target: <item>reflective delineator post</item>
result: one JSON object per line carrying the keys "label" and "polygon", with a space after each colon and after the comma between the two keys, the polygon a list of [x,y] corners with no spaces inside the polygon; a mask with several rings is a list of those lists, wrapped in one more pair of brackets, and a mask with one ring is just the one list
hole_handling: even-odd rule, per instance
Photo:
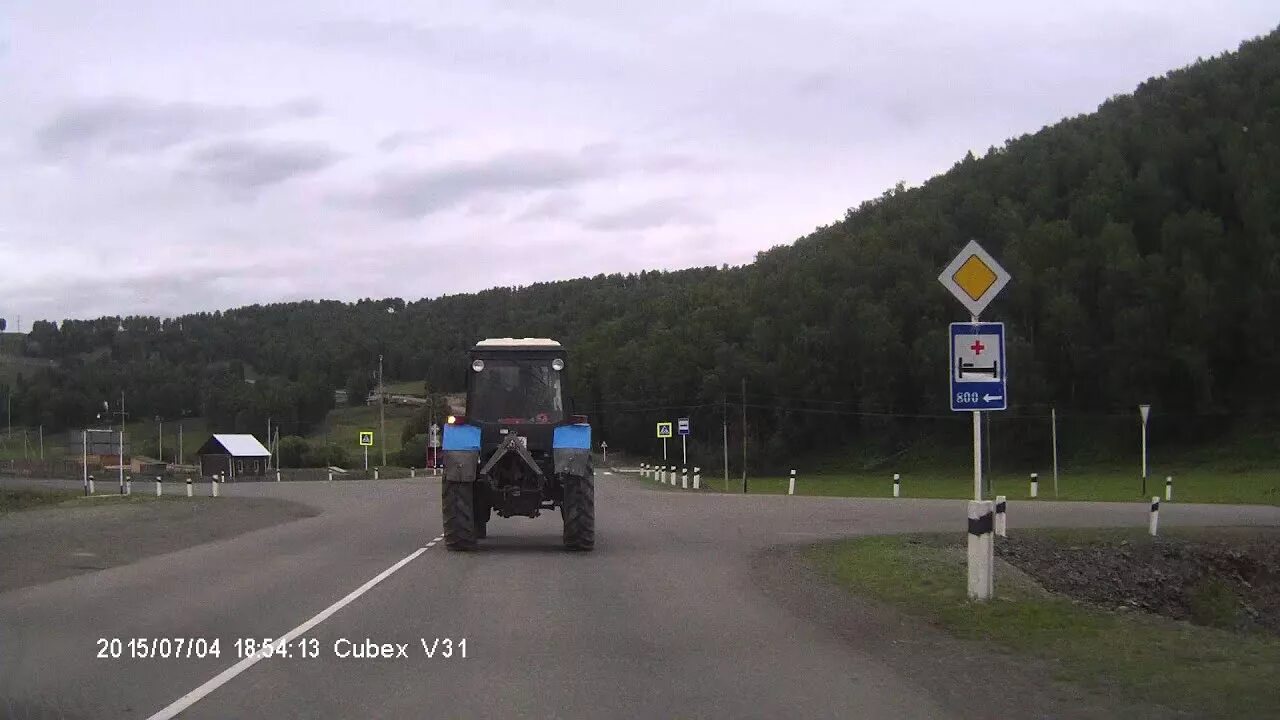
{"label": "reflective delineator post", "polygon": [[332,481],[333,477],[333,475],[332,471],[328,471],[327,476],[327,481]]}
{"label": "reflective delineator post", "polygon": [[669,473],[670,483],[674,488],[677,483],[676,466],[672,465],[668,469]]}
{"label": "reflective delineator post", "polygon": [[1001,537],[1007,537],[1007,517],[1006,512],[1007,504],[1005,496],[1000,495],[996,497],[995,505],[994,528],[995,534]]}
{"label": "reflective delineator post", "polygon": [[694,466],[693,485],[693,489],[697,490],[700,489],[700,467]]}
{"label": "reflective delineator post", "polygon": [[1172,501],[1173,481],[1172,476],[1167,476],[1165,486],[1165,501]]}
{"label": "reflective delineator post", "polygon": [[278,468],[276,474],[276,482],[281,482],[281,472]]}
{"label": "reflective delineator post", "polygon": [[994,548],[993,539],[993,504],[989,501],[970,501],[968,505],[968,597],[972,600],[985,601],[991,598],[993,591]]}
{"label": "reflective delineator post", "polygon": [[156,496],[158,497],[162,496],[162,481],[160,476],[156,476]]}
{"label": "reflective delineator post", "polygon": [[892,490],[894,498],[900,498],[900,490],[901,482],[899,473],[894,473],[893,478],[893,486]]}
{"label": "reflective delineator post", "polygon": [[688,489],[689,485],[689,479],[688,470],[687,466],[681,466],[681,485],[682,489]]}
{"label": "reflective delineator post", "polygon": [[1038,498],[1038,473],[1034,472],[1030,474],[1030,498]]}
{"label": "reflective delineator post", "polygon": [[95,491],[95,487],[94,486],[95,480],[93,475],[89,475],[87,483],[87,492],[89,495],[93,495]]}
{"label": "reflective delineator post", "polygon": [[1151,501],[1149,521],[1149,534],[1154,537],[1158,535],[1158,528],[1160,501],[1159,497],[1152,497]]}
{"label": "reflective delineator post", "polygon": [[796,473],[796,469],[791,469],[790,471],[788,489],[788,495],[795,495]]}
{"label": "reflective delineator post", "polygon": [[375,467],[373,473],[373,479],[378,481],[379,477],[379,469]]}
{"label": "reflective delineator post", "polygon": [[186,479],[186,483],[187,497],[193,497],[193,483],[192,478],[188,477]]}
{"label": "reflective delineator post", "polygon": [[219,497],[218,476],[211,477],[211,496],[217,498],[215,497]]}
{"label": "reflective delineator post", "polygon": [[132,477],[128,476],[126,480],[125,489],[125,495],[131,495],[131,491]]}

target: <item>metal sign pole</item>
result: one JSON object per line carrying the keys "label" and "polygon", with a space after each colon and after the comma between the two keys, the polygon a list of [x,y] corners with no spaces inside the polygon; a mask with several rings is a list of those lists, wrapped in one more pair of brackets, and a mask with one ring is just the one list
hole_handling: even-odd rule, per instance
{"label": "metal sign pole", "polygon": [[682,465],[687,465],[687,435],[682,435]]}
{"label": "metal sign pole", "polygon": [[368,469],[368,448],[367,444],[364,448],[364,470],[367,471]]}
{"label": "metal sign pole", "polygon": [[1058,448],[1057,437],[1056,408],[1051,408],[1051,426],[1052,448],[1053,473],[1054,481],[1054,492],[1055,500],[1058,496]]}
{"label": "metal sign pole", "polygon": [[1142,482],[1141,493],[1144,499],[1147,495],[1148,461],[1148,437],[1147,428],[1150,405],[1145,404],[1139,406],[1139,410],[1142,423],[1141,462],[1141,478]]}
{"label": "metal sign pole", "polygon": [[664,463],[668,460],[667,449],[667,438],[663,436],[663,457]]}
{"label": "metal sign pole", "polygon": [[[974,493],[975,501],[982,501],[982,435],[981,412],[976,410],[972,412],[973,440]],[[970,317],[974,324],[978,324],[978,316],[974,315]]]}

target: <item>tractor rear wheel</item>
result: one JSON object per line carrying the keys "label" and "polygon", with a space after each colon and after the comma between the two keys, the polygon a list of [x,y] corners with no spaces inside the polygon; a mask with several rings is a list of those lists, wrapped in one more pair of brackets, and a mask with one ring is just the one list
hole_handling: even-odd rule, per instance
{"label": "tractor rear wheel", "polygon": [[476,547],[477,531],[475,509],[475,495],[473,483],[446,482],[442,483],[442,508],[445,544],[451,550],[471,550]]}
{"label": "tractor rear wheel", "polygon": [[566,547],[572,550],[588,551],[594,548],[594,479],[591,474],[584,477],[567,477],[564,481],[564,499],[561,509],[564,527],[563,540]]}
{"label": "tractor rear wheel", "polygon": [[476,516],[476,535],[478,539],[483,539],[487,538],[487,525],[491,516],[491,509],[483,492],[480,484],[476,482],[474,494],[475,494],[474,505]]}

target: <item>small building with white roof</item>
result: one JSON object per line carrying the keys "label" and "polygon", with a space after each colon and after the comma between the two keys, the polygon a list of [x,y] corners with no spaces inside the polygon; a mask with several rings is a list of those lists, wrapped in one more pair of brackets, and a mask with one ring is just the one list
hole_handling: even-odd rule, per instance
{"label": "small building with white roof", "polygon": [[271,453],[251,434],[213,434],[197,451],[201,476],[207,477],[224,473],[227,479],[242,477],[260,477],[266,474],[270,465]]}

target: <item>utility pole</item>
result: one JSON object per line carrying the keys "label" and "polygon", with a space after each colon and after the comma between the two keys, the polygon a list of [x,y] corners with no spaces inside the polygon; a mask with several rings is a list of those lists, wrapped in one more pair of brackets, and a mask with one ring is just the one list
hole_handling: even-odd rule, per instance
{"label": "utility pole", "polygon": [[744,494],[748,492],[747,471],[747,434],[746,411],[746,378],[742,378],[742,439],[743,459],[742,476],[743,490]]}
{"label": "utility pole", "polygon": [[267,470],[271,470],[272,454],[272,429],[271,416],[268,417],[266,434],[265,438],[267,447],[269,451],[268,462]]}
{"label": "utility pole", "polygon": [[43,426],[40,424],[39,429],[40,460],[41,458],[42,462],[45,458],[44,452],[43,433]]}
{"label": "utility pole", "polygon": [[385,398],[383,384],[383,357],[380,353],[379,358],[378,381],[380,428],[381,465],[386,467],[386,448],[387,442],[385,428]]}
{"label": "utility pole", "polygon": [[727,391],[722,398],[723,403],[722,408],[722,427],[723,435],[722,442],[724,470],[724,489],[727,494],[729,486],[729,480],[727,436]]}
{"label": "utility pole", "polygon": [[158,435],[158,458],[162,463],[164,459],[163,446],[163,422],[161,417],[157,415]]}
{"label": "utility pole", "polygon": [[183,436],[183,423],[181,419],[179,421],[178,443],[177,456],[177,460],[176,464],[180,465],[182,464]]}

